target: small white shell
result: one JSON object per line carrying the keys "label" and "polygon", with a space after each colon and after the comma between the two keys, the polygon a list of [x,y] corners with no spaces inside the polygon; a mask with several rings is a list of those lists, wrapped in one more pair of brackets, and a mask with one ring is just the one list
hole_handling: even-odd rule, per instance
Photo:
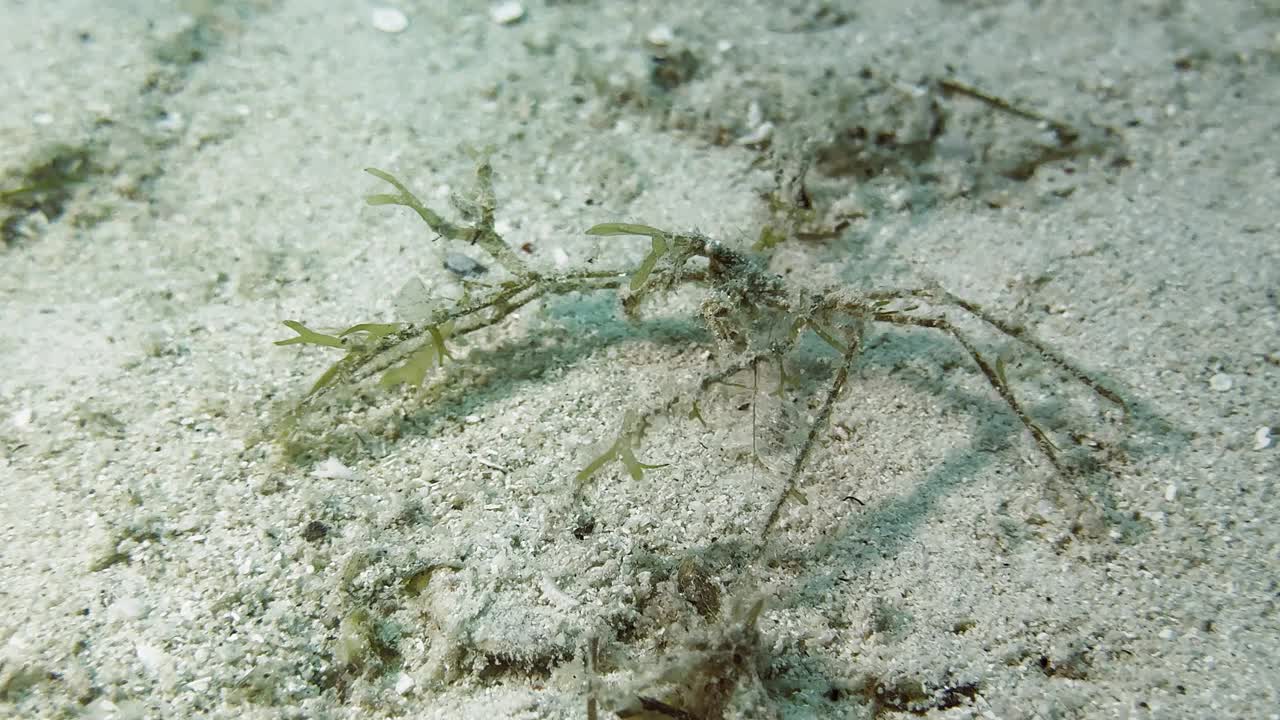
{"label": "small white shell", "polygon": [[502,25],[509,25],[517,22],[523,18],[525,14],[525,9],[521,2],[517,0],[508,0],[494,4],[490,9],[490,17],[493,22]]}
{"label": "small white shell", "polygon": [[383,7],[372,9],[371,17],[371,23],[374,28],[382,32],[395,34],[402,32],[408,27],[409,21],[406,15],[398,9]]}

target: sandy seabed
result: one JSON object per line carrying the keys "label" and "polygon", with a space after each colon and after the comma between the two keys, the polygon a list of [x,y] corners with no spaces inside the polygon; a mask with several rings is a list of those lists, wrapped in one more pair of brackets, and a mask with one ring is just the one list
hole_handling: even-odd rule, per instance
{"label": "sandy seabed", "polygon": [[[906,0],[861,3],[403,2],[7,0],[0,10],[0,717],[113,718],[665,718],[1280,718],[1280,502],[1276,501],[1280,358],[1280,3],[1184,0],[1121,3]],[[691,288],[669,295],[629,322],[612,291],[541,300],[464,342],[421,392],[371,390],[315,409],[287,447],[274,440],[289,409],[337,356],[320,348],[276,347],[288,318],[322,329],[396,319],[411,280],[447,303],[468,282],[501,283],[502,269],[475,247],[438,240],[411,212],[362,202],[387,187],[361,169],[386,168],[451,219],[450,194],[467,197],[484,147],[496,169],[497,229],[533,268],[637,267],[649,246],[643,238],[585,236],[588,226],[615,220],[704,233],[745,250],[774,228],[767,266],[795,287],[863,290],[939,285],[1019,327],[1124,396],[1128,417],[1012,339],[957,317],[984,357],[998,358],[1022,404],[1080,471],[1056,472],[959,343],[935,330],[869,323],[862,353],[799,482],[807,503],[789,502],[761,552],[758,531],[831,380],[834,351],[809,341],[788,357],[788,387],[766,366],[704,396],[699,421],[674,410],[655,420],[635,452],[654,468],[637,481],[611,463],[575,496],[574,475],[617,435],[624,410],[664,407],[724,361]]]}

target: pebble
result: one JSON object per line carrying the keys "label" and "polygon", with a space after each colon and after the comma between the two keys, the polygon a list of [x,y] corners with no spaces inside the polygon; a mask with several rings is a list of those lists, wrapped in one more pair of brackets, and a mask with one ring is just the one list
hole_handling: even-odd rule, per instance
{"label": "pebble", "polygon": [[107,608],[107,616],[112,620],[120,621],[137,620],[147,614],[147,608],[138,597],[126,596],[118,599]]}
{"label": "pebble", "polygon": [[1212,376],[1209,381],[1210,388],[1215,391],[1220,392],[1225,392],[1229,390],[1233,387],[1233,381],[1230,375],[1219,373]]}
{"label": "pebble", "polygon": [[406,15],[398,9],[381,7],[373,9],[371,16],[372,26],[379,31],[393,34],[402,32],[407,29],[409,21]]}
{"label": "pebble", "polygon": [[172,133],[180,131],[184,125],[184,119],[181,113],[175,111],[173,112],[164,112],[158,121],[156,121],[155,126],[160,131]]}
{"label": "pebble", "polygon": [[523,5],[516,0],[509,0],[498,3],[490,7],[490,17],[493,22],[502,25],[508,25],[513,24],[521,20],[525,14],[525,9]]}
{"label": "pebble", "polygon": [[450,272],[460,277],[473,277],[482,275],[488,270],[483,264],[464,254],[452,251],[446,253],[444,260],[444,267]]}
{"label": "pebble", "polygon": [[569,266],[571,259],[568,253],[563,249],[559,247],[555,247],[552,251],[553,260],[557,268],[562,269],[566,268]]}
{"label": "pebble", "polygon": [[668,47],[674,40],[674,32],[670,26],[666,25],[656,25],[647,32],[646,37],[647,42],[652,45],[658,47]]}
{"label": "pebble", "polygon": [[1257,429],[1254,435],[1254,441],[1253,450],[1263,450],[1269,448],[1273,445],[1274,441],[1272,428],[1264,426]]}
{"label": "pebble", "polygon": [[352,470],[336,458],[331,456],[317,465],[310,474],[314,477],[324,479],[340,479],[349,480],[354,478],[354,474]]}

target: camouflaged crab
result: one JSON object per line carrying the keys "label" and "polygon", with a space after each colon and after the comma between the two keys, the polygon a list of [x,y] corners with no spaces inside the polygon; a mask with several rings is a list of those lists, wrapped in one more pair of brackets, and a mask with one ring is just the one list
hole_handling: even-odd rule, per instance
{"label": "camouflaged crab", "polygon": [[[1122,407],[1121,397],[1022,329],[937,286],[857,292],[844,288],[816,290],[791,285],[752,256],[702,234],[670,232],[642,224],[606,223],[587,229],[587,235],[647,237],[650,249],[637,269],[577,269],[551,274],[534,269],[515,253],[494,227],[495,201],[490,162],[481,159],[477,171],[477,190],[472,198],[453,200],[467,224],[453,223],[426,206],[396,178],[376,168],[367,171],[391,185],[397,192],[367,197],[371,205],[402,205],[415,211],[439,237],[476,246],[493,258],[510,277],[478,289],[469,287],[462,297],[411,323],[359,323],[333,335],[317,332],[296,321],[284,322],[299,335],[276,343],[317,345],[342,349],[347,354],[321,375],[294,413],[298,413],[337,387],[373,382],[381,386],[422,385],[428,374],[450,359],[449,340],[502,322],[516,310],[540,298],[569,293],[625,290],[621,304],[629,317],[635,317],[646,300],[687,285],[704,288],[700,319],[725,351],[722,366],[702,377],[697,394],[769,363],[781,368],[808,333],[818,338],[838,356],[832,378],[764,524],[765,535],[773,528],[787,499],[804,499],[796,486],[858,358],[867,324],[878,323],[936,330],[959,344],[981,371],[987,382],[1031,435],[1037,447],[1055,469],[1064,470],[1057,447],[1027,413],[1006,380],[1004,359],[989,360],[950,315],[964,314],[1033,351],[1096,394]],[[634,452],[650,414],[628,411],[617,440],[576,475],[579,485],[613,460],[620,461],[634,479],[656,466],[639,462]],[[698,416],[697,398],[692,399],[690,416]]]}

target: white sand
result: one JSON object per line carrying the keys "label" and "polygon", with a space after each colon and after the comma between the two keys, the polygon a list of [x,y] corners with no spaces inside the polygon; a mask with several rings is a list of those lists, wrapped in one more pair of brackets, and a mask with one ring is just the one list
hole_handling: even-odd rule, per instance
{"label": "white sand", "polygon": [[[48,162],[84,171],[67,189],[8,197],[0,269],[0,717],[191,718],[586,717],[585,646],[598,637],[601,718],[645,695],[708,712],[660,681],[691,678],[700,638],[735,640],[748,650],[725,714],[744,717],[1280,717],[1280,528],[1276,447],[1254,449],[1260,429],[1280,427],[1280,212],[1280,4],[1263,2],[860,2],[846,18],[820,3],[682,3],[526,2],[522,21],[499,26],[484,3],[401,2],[406,31],[378,32],[366,2],[15,2],[0,5],[0,192],[33,183]],[[321,420],[340,430],[318,465],[289,463],[263,436],[335,356],[273,344],[291,317],[321,328],[393,318],[392,297],[413,274],[444,293],[457,286],[441,265],[445,250],[406,209],[364,207],[362,196],[385,189],[361,167],[392,170],[438,207],[471,183],[467,147],[493,146],[502,230],[537,265],[635,266],[645,241],[582,235],[595,222],[628,220],[750,243],[766,219],[772,167],[759,149],[732,143],[770,121],[781,149],[808,137],[829,148],[832,128],[892,131],[877,179],[813,171],[816,200],[864,211],[837,238],[784,243],[772,268],[807,286],[905,287],[932,279],[1010,319],[1123,392],[1136,409],[1127,427],[1027,354],[1011,354],[1009,378],[1058,443],[1104,442],[1107,465],[1086,480],[1058,478],[958,345],[935,333],[878,327],[804,479],[809,505],[789,505],[766,564],[743,561],[782,473],[751,468],[750,389],[721,391],[705,404],[709,429],[678,417],[649,434],[640,458],[670,464],[635,483],[610,465],[574,506],[571,480],[630,407],[651,407],[714,366],[696,320],[697,293],[680,294],[642,325],[627,325],[609,293],[530,306],[497,331],[470,340],[427,404],[401,395]],[[921,81],[952,76],[1046,116],[1116,128],[1121,136],[1099,152],[1045,162],[1024,182],[996,178],[1054,140],[1046,130]],[[823,365],[809,362],[783,408],[762,393],[755,438],[769,466],[785,467],[825,382]],[[686,48],[699,61],[690,81],[664,92],[650,81],[650,45],[670,29],[672,58]],[[731,625],[760,596],[759,644]],[[719,597],[722,609],[709,624],[694,609]],[[986,332],[984,353],[1015,347]],[[940,138],[927,131],[939,112],[950,121]]]}

